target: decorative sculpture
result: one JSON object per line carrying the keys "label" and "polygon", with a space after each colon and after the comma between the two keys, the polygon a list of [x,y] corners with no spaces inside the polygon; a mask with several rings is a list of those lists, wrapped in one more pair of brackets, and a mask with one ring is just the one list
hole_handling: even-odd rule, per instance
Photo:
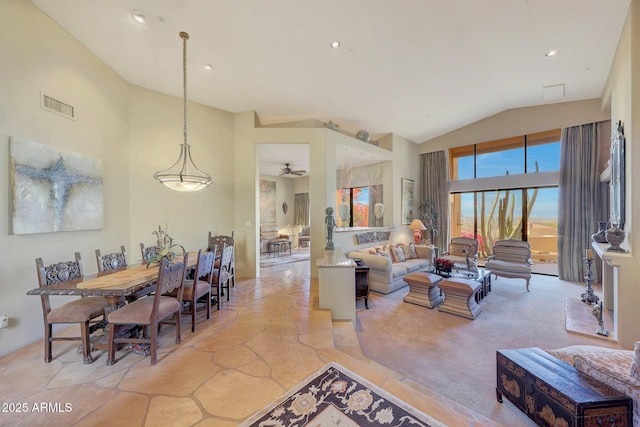
{"label": "decorative sculpture", "polygon": [[333,216],[333,208],[327,207],[325,211],[326,214],[325,221],[327,236],[326,240],[327,242],[325,250],[334,250],[334,245],[332,239],[333,229],[336,225]]}
{"label": "decorative sculpture", "polygon": [[598,327],[595,332],[595,333],[601,335],[606,336],[610,335],[608,330],[604,328],[603,313],[603,306],[601,301],[599,304],[594,304],[592,311],[592,313],[596,318],[598,322]]}
{"label": "decorative sculpture", "polygon": [[598,296],[594,294],[594,291],[592,287],[593,282],[594,282],[592,270],[593,257],[593,253],[591,249],[586,249],[586,256],[584,259],[586,263],[587,267],[587,271],[585,277],[584,276],[587,286],[584,293],[581,294],[582,301],[589,304],[597,304],[599,300]]}

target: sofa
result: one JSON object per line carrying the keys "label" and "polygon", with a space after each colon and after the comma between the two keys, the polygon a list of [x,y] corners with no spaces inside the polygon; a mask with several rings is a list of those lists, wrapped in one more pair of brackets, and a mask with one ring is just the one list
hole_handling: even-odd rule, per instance
{"label": "sofa", "polygon": [[290,236],[288,235],[280,234],[277,224],[260,224],[260,253],[264,253],[268,252],[268,243],[278,241],[290,241]]}
{"label": "sofa", "polygon": [[631,398],[633,402],[633,423],[634,427],[640,427],[640,342],[636,342],[634,350],[625,350],[586,345],[575,345],[547,351],[551,355],[568,363],[584,374],[598,381],[607,385]]}
{"label": "sofa", "polygon": [[402,279],[408,274],[429,268],[433,262],[435,253],[434,247],[430,245],[416,245],[412,243],[406,244],[389,244],[360,248],[348,253],[347,257],[354,259],[362,259],[366,265],[370,267],[369,274],[370,290],[384,294],[390,293],[409,285]]}

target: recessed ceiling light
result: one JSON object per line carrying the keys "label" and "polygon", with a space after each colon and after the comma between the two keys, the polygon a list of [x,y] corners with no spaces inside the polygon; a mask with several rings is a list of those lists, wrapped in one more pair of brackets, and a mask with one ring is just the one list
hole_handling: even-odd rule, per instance
{"label": "recessed ceiling light", "polygon": [[549,57],[553,56],[557,54],[557,51],[555,50],[551,50],[549,51],[544,55],[548,57]]}
{"label": "recessed ceiling light", "polygon": [[205,63],[203,66],[204,69],[208,71],[212,70],[213,69],[213,65],[210,63]]}
{"label": "recessed ceiling light", "polygon": [[137,22],[141,24],[145,24],[147,19],[146,15],[143,11],[139,10],[133,10],[131,14],[133,19]]}
{"label": "recessed ceiling light", "polygon": [[330,45],[331,45],[332,48],[338,48],[340,46],[340,42],[336,40],[337,41],[332,41]]}

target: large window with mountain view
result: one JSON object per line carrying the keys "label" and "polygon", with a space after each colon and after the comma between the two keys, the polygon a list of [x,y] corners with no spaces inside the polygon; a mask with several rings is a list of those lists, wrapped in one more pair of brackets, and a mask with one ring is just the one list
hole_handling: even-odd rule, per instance
{"label": "large window with mountain view", "polygon": [[480,243],[479,257],[484,258],[490,255],[495,240],[510,238],[529,241],[538,273],[557,274],[557,251],[558,185],[561,129],[454,148],[449,153],[451,189],[450,200],[450,235],[475,237]]}

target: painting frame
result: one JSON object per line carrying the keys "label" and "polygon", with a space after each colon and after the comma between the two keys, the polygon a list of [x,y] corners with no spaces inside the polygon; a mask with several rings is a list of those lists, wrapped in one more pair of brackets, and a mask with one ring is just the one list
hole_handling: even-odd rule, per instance
{"label": "painting frame", "polygon": [[409,179],[405,178],[401,178],[401,224],[406,225],[410,224],[413,219],[414,201],[415,188],[415,184],[414,180]]}
{"label": "painting frame", "polygon": [[616,226],[624,230],[625,216],[625,142],[624,130],[621,120],[616,124],[616,129],[612,132],[610,154],[611,171],[610,188],[610,222],[612,226]]}

